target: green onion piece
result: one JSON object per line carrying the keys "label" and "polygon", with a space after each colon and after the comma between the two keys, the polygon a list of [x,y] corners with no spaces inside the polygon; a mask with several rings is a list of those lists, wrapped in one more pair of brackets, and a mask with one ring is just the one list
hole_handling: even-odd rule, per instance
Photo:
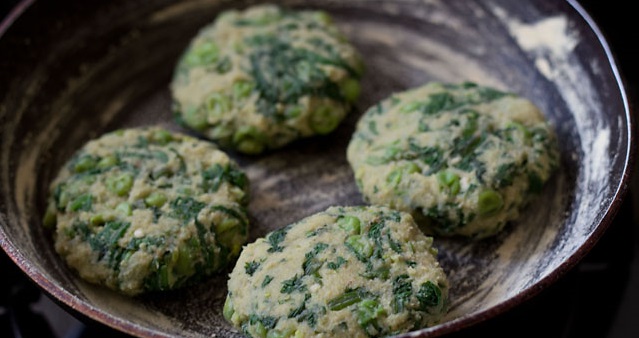
{"label": "green onion piece", "polygon": [[416,164],[412,162],[406,165],[405,165],[403,169],[405,173],[411,174],[412,173],[417,173],[421,172],[421,168]]}
{"label": "green onion piece", "polygon": [[503,206],[504,202],[502,196],[498,192],[488,189],[490,190],[485,190],[480,193],[478,197],[478,210],[481,215],[489,215],[494,213],[500,210]]}
{"label": "green onion piece", "polygon": [[395,169],[389,173],[386,179],[387,183],[389,183],[390,186],[394,187],[398,186],[401,181],[402,177],[402,170],[398,168],[399,169]]}
{"label": "green onion piece", "polygon": [[224,317],[227,321],[231,321],[231,319],[235,311],[234,310],[233,305],[230,296],[228,294],[223,307],[223,315]]}
{"label": "green onion piece", "polygon": [[251,93],[254,87],[254,83],[249,81],[240,80],[240,81],[235,82],[233,85],[233,96],[236,101],[239,100],[247,98]]}
{"label": "green onion piece", "polygon": [[208,125],[207,118],[205,112],[197,107],[190,107],[183,112],[182,117],[183,121],[189,126],[197,130],[204,130]]}
{"label": "green onion piece", "polygon": [[351,234],[360,234],[361,224],[360,220],[356,217],[352,216],[340,216],[337,221],[337,225],[342,229],[346,231]]}
{"label": "green onion piece", "polygon": [[365,260],[370,257],[373,253],[373,247],[366,238],[361,235],[350,235],[346,240],[346,245],[352,249],[360,260]]}
{"label": "green onion piece", "polygon": [[417,110],[421,108],[425,104],[422,102],[410,102],[404,105],[400,108],[400,112],[405,113],[409,113]]}
{"label": "green onion piece", "polygon": [[214,93],[207,98],[205,107],[207,112],[208,117],[218,118],[230,111],[232,107],[232,103],[228,96],[218,93]]}
{"label": "green onion piece", "polygon": [[161,145],[165,145],[170,142],[173,141],[173,137],[171,133],[166,130],[162,129],[156,129],[158,130],[153,130],[149,138],[151,142],[156,143]]}
{"label": "green onion piece", "polygon": [[94,214],[96,215],[92,215],[89,220],[90,224],[95,225],[100,225],[105,223],[106,221],[104,217],[104,215],[100,214]]}
{"label": "green onion piece", "polygon": [[72,201],[69,207],[70,211],[87,211],[91,210],[92,206],[93,198],[92,196],[88,194],[84,194],[77,197]]}
{"label": "green onion piece", "polygon": [[227,124],[223,123],[212,126],[206,132],[206,134],[212,139],[223,139],[231,137],[233,135],[233,131]]}
{"label": "green onion piece", "polygon": [[361,88],[360,84],[358,80],[353,78],[348,78],[340,84],[340,91],[342,95],[347,102],[351,103],[355,102],[358,98],[361,92]]}
{"label": "green onion piece", "polygon": [[160,207],[165,204],[166,200],[167,202],[167,196],[162,193],[156,192],[154,192],[147,196],[144,201],[147,206]]}
{"label": "green onion piece", "polygon": [[384,149],[384,153],[382,157],[388,162],[394,160],[401,151],[399,148],[394,145],[390,145]]}
{"label": "green onion piece", "polygon": [[216,233],[223,233],[232,229],[236,228],[240,223],[237,219],[233,218],[226,218],[216,226]]}
{"label": "green onion piece", "polygon": [[440,190],[448,190],[452,195],[456,195],[460,190],[460,176],[453,172],[448,170],[441,170],[436,176],[440,186]]}
{"label": "green onion piece", "polygon": [[334,109],[328,106],[321,106],[316,108],[310,118],[310,124],[311,129],[317,133],[322,135],[327,134],[334,130],[340,123],[340,119],[334,110]]}
{"label": "green onion piece", "polygon": [[382,156],[370,156],[366,159],[366,163],[372,165],[379,165],[388,163],[394,160],[401,151],[402,150],[395,145],[390,145],[385,147]]}
{"label": "green onion piece", "polygon": [[268,331],[262,323],[263,322],[257,321],[253,326],[253,330],[255,334],[255,336],[261,338],[265,338]]}
{"label": "green onion piece", "polygon": [[131,189],[133,185],[133,175],[129,173],[123,173],[117,176],[107,178],[106,184],[109,190],[115,193],[119,196],[124,196],[128,194]]}
{"label": "green onion piece", "polygon": [[116,156],[112,155],[108,155],[102,158],[101,158],[99,162],[97,163],[97,167],[101,169],[107,168],[116,165],[118,161]]}
{"label": "green onion piece", "polygon": [[194,255],[188,246],[184,247],[179,247],[176,260],[174,264],[174,270],[178,275],[183,276],[192,276],[196,272],[195,268],[194,259]]}
{"label": "green onion piece", "polygon": [[377,300],[371,299],[363,299],[358,305],[357,311],[358,323],[360,326],[365,327],[370,323],[377,319],[381,315],[385,314],[385,311],[381,305]]}
{"label": "green onion piece", "polygon": [[117,211],[122,214],[126,216],[130,216],[132,213],[132,207],[129,203],[125,202],[118,204],[115,209]]}
{"label": "green onion piece", "polygon": [[80,173],[93,169],[96,165],[96,161],[92,156],[88,155],[83,155],[75,162],[74,169],[75,172]]}
{"label": "green onion piece", "polygon": [[210,41],[209,41],[193,46],[191,50],[186,54],[185,59],[185,63],[189,66],[195,67],[196,66],[202,66],[211,64],[217,61],[219,54],[219,49],[216,44]]}
{"label": "green onion piece", "polygon": [[251,126],[243,126],[238,129],[233,136],[233,142],[238,150],[245,153],[250,154],[256,154],[260,153],[264,150],[265,146],[264,141],[264,136],[255,127]]}
{"label": "green onion piece", "polygon": [[57,221],[57,209],[55,203],[49,203],[49,204],[45,212],[45,214],[43,218],[43,226],[46,228],[50,229],[54,227],[56,225]]}
{"label": "green onion piece", "polygon": [[357,303],[362,300],[361,289],[354,289],[343,294],[331,300],[327,304],[331,311],[338,311],[343,309],[349,306]]}

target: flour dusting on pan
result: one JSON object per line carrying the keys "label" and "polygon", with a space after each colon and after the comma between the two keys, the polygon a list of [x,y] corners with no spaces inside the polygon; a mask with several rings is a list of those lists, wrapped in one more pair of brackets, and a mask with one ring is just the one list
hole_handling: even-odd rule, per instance
{"label": "flour dusting on pan", "polygon": [[[574,209],[567,217],[571,218],[567,224],[597,224],[602,215],[600,206],[603,202],[608,204],[609,200],[602,200],[608,186],[611,161],[609,152],[611,136],[610,127],[600,116],[604,108],[601,97],[586,70],[593,64],[587,64],[577,58],[575,49],[581,39],[576,30],[571,27],[569,19],[563,15],[552,16],[536,22],[524,23],[507,14],[503,9],[496,7],[492,9],[495,15],[503,21],[510,34],[522,50],[532,57],[537,70],[549,80],[555,83],[556,88],[574,117],[575,126],[559,125],[558,128],[573,128],[580,139],[581,149],[577,149],[574,154],[565,154],[577,158],[581,157],[574,199]],[[566,230],[568,235],[563,237],[559,247],[573,247],[573,249],[560,251],[565,255],[572,253],[593,232],[594,228],[573,226]],[[542,274],[549,273],[557,266],[551,263]]]}

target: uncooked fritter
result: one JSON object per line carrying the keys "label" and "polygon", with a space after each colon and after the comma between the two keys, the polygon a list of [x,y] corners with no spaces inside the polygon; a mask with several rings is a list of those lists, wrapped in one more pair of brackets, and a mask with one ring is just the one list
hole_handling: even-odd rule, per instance
{"label": "uncooked fritter", "polygon": [[212,144],[159,128],[117,130],[87,143],[64,166],[51,186],[49,205],[43,224],[55,229],[55,249],[83,279],[131,295],[147,292],[174,289],[200,280],[220,270],[237,257],[248,235],[248,221],[245,209],[247,202],[247,178],[234,162]]}
{"label": "uncooked fritter", "polygon": [[448,302],[448,281],[436,258],[436,250],[432,245],[432,238],[422,235],[409,214],[382,207],[363,207],[333,207],[273,232],[245,247],[229,279],[228,294],[223,311],[224,317],[244,333],[253,337],[372,337],[396,334],[433,325],[439,322],[446,311]]}
{"label": "uncooked fritter", "polygon": [[191,42],[178,63],[171,86],[176,117],[182,124],[221,144],[245,153],[256,154],[268,149],[279,148],[301,137],[331,133],[347,114],[360,92],[359,79],[362,73],[362,63],[353,46],[348,43],[327,13],[320,11],[283,9],[273,5],[257,5],[242,11],[232,10],[221,13],[215,21],[201,30]]}
{"label": "uncooked fritter", "polygon": [[523,206],[540,191],[558,165],[558,145],[553,131],[538,108],[528,100],[515,95],[472,83],[454,84],[431,83],[421,87],[395,94],[369,109],[360,120],[347,150],[347,155],[360,190],[368,202],[410,212],[426,231],[442,235],[460,235],[481,238],[497,234],[508,222],[517,218]]}

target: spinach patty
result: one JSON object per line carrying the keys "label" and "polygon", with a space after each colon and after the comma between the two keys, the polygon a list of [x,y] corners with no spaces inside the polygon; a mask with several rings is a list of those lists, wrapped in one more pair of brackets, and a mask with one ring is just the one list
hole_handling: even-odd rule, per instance
{"label": "spinach patty", "polygon": [[174,100],[174,111],[179,122],[226,147],[233,148],[244,153],[254,154],[286,145],[297,138],[329,133],[337,127],[359,95],[360,89],[359,81],[362,71],[362,63],[355,50],[338,30],[327,13],[319,11],[296,11],[282,9],[273,5],[259,5],[240,11],[232,10],[221,13],[215,21],[202,29],[192,41],[177,64],[171,87]]}
{"label": "spinach patty", "polygon": [[347,150],[348,159],[353,169],[358,187],[367,201],[409,212],[429,231],[442,235],[460,235],[481,238],[496,234],[510,221],[518,217],[521,209],[529,199],[540,191],[558,165],[558,148],[555,136],[539,109],[526,99],[491,88],[470,83],[456,84],[431,83],[421,87],[395,94],[369,109],[361,118]]}
{"label": "spinach patty", "polygon": [[147,292],[174,289],[200,280],[225,267],[231,260],[236,258],[247,237],[248,220],[245,210],[247,202],[247,177],[225,154],[209,143],[159,128],[143,128],[114,131],[87,143],[65,164],[52,184],[48,207],[44,220],[45,225],[54,229],[55,249],[83,279],[131,295]]}
{"label": "spinach patty", "polygon": [[382,207],[331,207],[325,211],[312,215],[298,222],[272,232],[245,247],[229,279],[228,294],[223,311],[224,317],[249,337],[369,337],[386,336],[434,325],[439,322],[447,309],[448,299],[448,282],[445,274],[436,259],[436,250],[432,246],[432,238],[422,235],[409,214]]}

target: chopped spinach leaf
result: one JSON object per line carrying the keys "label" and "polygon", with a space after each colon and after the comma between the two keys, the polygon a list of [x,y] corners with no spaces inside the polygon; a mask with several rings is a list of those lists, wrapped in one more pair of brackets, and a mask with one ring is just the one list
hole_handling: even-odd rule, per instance
{"label": "chopped spinach leaf", "polygon": [[316,305],[311,308],[307,308],[307,302],[311,297],[311,293],[306,293],[304,299],[301,304],[296,308],[292,309],[292,311],[288,314],[288,318],[296,318],[298,322],[305,322],[312,328],[316,327],[318,317],[326,313],[326,308]]}
{"label": "chopped spinach leaf", "polygon": [[74,212],[79,211],[90,211],[92,208],[93,200],[93,196],[89,194],[85,194],[77,197],[70,203],[69,207],[70,211]]}
{"label": "chopped spinach leaf", "polygon": [[263,288],[269,284],[270,284],[270,283],[273,279],[273,277],[269,275],[266,275],[261,285],[262,289]]}
{"label": "chopped spinach leaf", "polygon": [[196,219],[199,213],[206,205],[205,203],[197,201],[195,199],[188,197],[179,197],[170,203],[170,207],[172,208],[171,216],[186,222],[190,221],[192,219]]}
{"label": "chopped spinach leaf", "polygon": [[432,115],[441,112],[441,111],[453,109],[460,105],[455,99],[453,95],[445,92],[432,94],[429,97],[428,103],[420,106],[420,112],[427,115]]}
{"label": "chopped spinach leaf", "polygon": [[229,165],[223,167],[219,164],[216,164],[212,167],[207,169],[202,172],[202,188],[208,192],[217,192],[222,183],[226,182],[234,186],[244,189],[247,183],[247,177],[243,172]]}
{"label": "chopped spinach leaf", "polygon": [[119,245],[118,242],[124,235],[131,224],[128,222],[113,221],[105,223],[101,230],[89,239],[89,243],[92,249],[99,253],[99,260],[106,256],[104,255],[110,254],[106,258],[109,266],[113,267],[119,262],[114,260],[114,254],[117,253]]}
{"label": "chopped spinach leaf", "polygon": [[336,270],[338,269],[348,261],[343,258],[344,257],[338,256],[336,261],[334,262],[329,262],[327,263],[327,267],[332,270]]}
{"label": "chopped spinach leaf", "polygon": [[529,171],[528,174],[528,189],[530,193],[537,194],[541,192],[543,187],[544,182],[541,178],[537,173],[533,171]]}
{"label": "chopped spinach leaf", "polygon": [[302,268],[304,272],[304,275],[312,275],[316,274],[323,264],[324,263],[316,258],[317,255],[328,247],[328,244],[322,243],[317,243],[313,249],[313,250],[305,254],[305,259],[302,265]]}
{"label": "chopped spinach leaf", "polygon": [[387,238],[390,248],[397,253],[402,253],[403,249],[402,251],[401,243],[400,243],[397,241],[393,240],[393,239],[390,232],[388,233],[387,234]]}
{"label": "chopped spinach leaf", "polygon": [[421,284],[416,296],[420,304],[420,309],[423,311],[428,311],[429,308],[437,306],[442,302],[442,296],[441,289],[436,285],[430,281]]}
{"label": "chopped spinach leaf", "polygon": [[371,226],[368,231],[368,237],[373,240],[374,246],[373,252],[372,256],[381,259],[384,253],[383,248],[382,232],[385,225],[384,220],[379,220],[374,222]]}
{"label": "chopped spinach leaf", "polygon": [[394,298],[392,302],[392,305],[394,313],[399,313],[403,311],[405,307],[405,304],[409,302],[409,300],[412,295],[412,282],[409,276],[405,274],[398,276],[393,280],[393,292]]}
{"label": "chopped spinach leaf", "polygon": [[249,261],[251,262],[246,262],[244,268],[247,275],[252,276],[255,272],[260,266],[260,263],[256,261]]}
{"label": "chopped spinach leaf", "polygon": [[287,294],[291,294],[291,293],[296,291],[301,292],[306,291],[306,285],[302,282],[302,277],[298,277],[298,275],[296,275],[292,278],[284,281],[280,290],[281,293]]}
{"label": "chopped spinach leaf", "polygon": [[416,143],[412,139],[409,144],[410,155],[408,159],[419,159],[425,164],[429,165],[429,169],[426,173],[426,175],[430,175],[430,174],[438,171],[445,166],[445,160],[443,150],[437,147],[430,147],[428,146],[422,147]]}
{"label": "chopped spinach leaf", "polygon": [[513,184],[514,177],[516,173],[518,168],[515,163],[505,163],[498,167],[494,177],[494,180],[497,188],[502,188]]}
{"label": "chopped spinach leaf", "polygon": [[271,246],[267,251],[270,253],[277,252],[281,252],[283,248],[283,247],[279,245],[283,242],[286,236],[288,229],[287,227],[284,227],[273,232],[269,235],[267,239],[268,241]]}

